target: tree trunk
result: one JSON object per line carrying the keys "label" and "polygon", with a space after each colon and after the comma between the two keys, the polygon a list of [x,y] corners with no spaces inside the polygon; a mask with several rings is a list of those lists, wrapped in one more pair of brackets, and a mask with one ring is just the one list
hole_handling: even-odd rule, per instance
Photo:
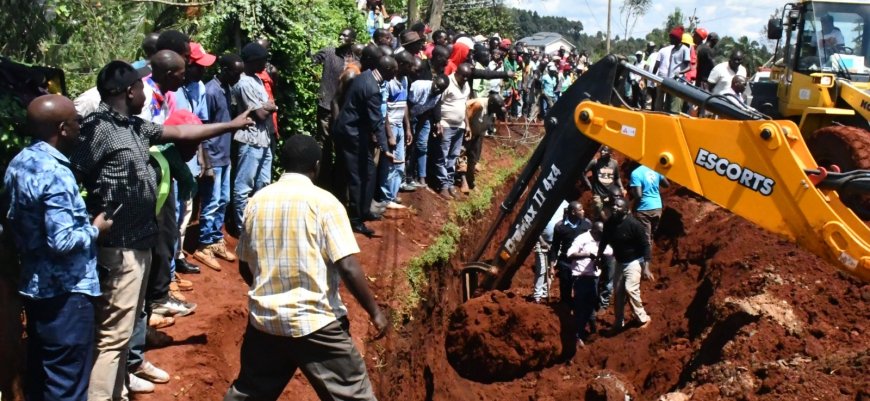
{"label": "tree trunk", "polygon": [[433,0],[430,7],[429,18],[430,26],[432,30],[439,30],[441,27],[444,8],[444,0]]}
{"label": "tree trunk", "polygon": [[[25,346],[22,340],[23,329],[21,317],[22,306],[20,297],[16,291],[17,287],[14,280],[6,274],[0,274],[0,326],[0,365],[0,392],[4,401],[18,401],[23,400],[22,387],[22,376],[24,372],[25,356]],[[17,261],[16,255],[0,243],[0,259],[5,263],[18,264],[10,261]],[[11,269],[18,266],[7,266]]]}
{"label": "tree trunk", "polygon": [[417,0],[408,0],[408,14],[409,26],[420,19],[419,16],[419,11],[418,7]]}

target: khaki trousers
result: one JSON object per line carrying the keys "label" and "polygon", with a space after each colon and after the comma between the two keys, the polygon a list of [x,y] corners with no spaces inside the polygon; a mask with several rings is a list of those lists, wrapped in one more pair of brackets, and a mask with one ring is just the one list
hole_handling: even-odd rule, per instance
{"label": "khaki trousers", "polygon": [[102,295],[95,299],[96,321],[96,358],[91,375],[88,394],[88,401],[128,400],[125,384],[129,343],[138,311],[143,307],[145,283],[144,276],[151,263],[152,254],[150,250],[138,250],[122,248],[98,248],[98,269],[100,277]]}

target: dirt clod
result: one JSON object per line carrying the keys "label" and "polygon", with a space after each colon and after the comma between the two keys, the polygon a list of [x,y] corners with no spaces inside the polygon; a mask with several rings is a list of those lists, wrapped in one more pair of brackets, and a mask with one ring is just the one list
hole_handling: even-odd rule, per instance
{"label": "dirt clod", "polygon": [[561,330],[558,318],[547,306],[531,303],[510,292],[493,291],[466,303],[455,310],[450,318],[446,341],[446,348],[449,361],[459,374],[468,379],[484,382],[505,381],[519,377],[532,370],[538,370],[555,362],[562,352]]}

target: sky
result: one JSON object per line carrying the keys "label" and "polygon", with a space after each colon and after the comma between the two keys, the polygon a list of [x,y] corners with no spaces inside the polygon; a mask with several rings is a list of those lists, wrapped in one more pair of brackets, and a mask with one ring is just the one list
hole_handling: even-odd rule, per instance
{"label": "sky", "polygon": [[[745,35],[751,40],[762,40],[761,32],[770,16],[777,7],[781,8],[787,2],[783,0],[720,0],[716,2],[704,2],[681,0],[652,0],[653,4],[647,14],[639,19],[628,36],[635,37],[643,37],[652,29],[662,27],[667,17],[678,6],[685,16],[695,14],[700,20],[699,26],[706,28],[710,32],[716,32],[721,36],[731,36],[737,38]],[[559,16],[581,21],[584,27],[584,33],[592,35],[599,31],[606,32],[607,10],[607,0],[505,0],[506,6],[536,11],[541,15]],[[612,37],[625,37],[625,19],[619,20],[622,0],[612,0],[612,21],[611,25]]]}

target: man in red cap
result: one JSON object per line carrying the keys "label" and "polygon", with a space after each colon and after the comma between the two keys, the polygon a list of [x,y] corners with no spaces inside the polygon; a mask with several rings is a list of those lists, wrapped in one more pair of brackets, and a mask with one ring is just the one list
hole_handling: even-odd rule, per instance
{"label": "man in red cap", "polygon": [[[214,64],[216,57],[206,52],[200,43],[190,42],[190,62],[186,70],[184,83],[179,90],[173,92],[176,102],[176,110],[186,110],[194,114],[201,121],[210,121],[206,98],[206,87],[202,81],[206,68]],[[193,210],[192,197],[184,199],[180,196],[180,192],[176,192],[177,198],[177,208],[179,235],[178,239],[176,260],[186,259],[182,247]],[[194,178],[201,178],[203,172],[208,170],[207,160],[203,160],[202,143],[195,155],[185,162]],[[208,263],[200,261],[211,267]]]}
{"label": "man in red cap", "polygon": [[[683,26],[677,26],[671,30],[669,35],[670,45],[660,50],[659,57],[652,72],[662,77],[674,79],[683,78],[690,69],[691,65],[691,55],[688,46],[684,45],[682,38],[684,31]],[[655,110],[660,110],[664,109],[673,113],[678,113],[682,105],[680,101],[676,101],[675,97],[670,95],[666,96],[663,91],[659,91],[656,101]]]}

